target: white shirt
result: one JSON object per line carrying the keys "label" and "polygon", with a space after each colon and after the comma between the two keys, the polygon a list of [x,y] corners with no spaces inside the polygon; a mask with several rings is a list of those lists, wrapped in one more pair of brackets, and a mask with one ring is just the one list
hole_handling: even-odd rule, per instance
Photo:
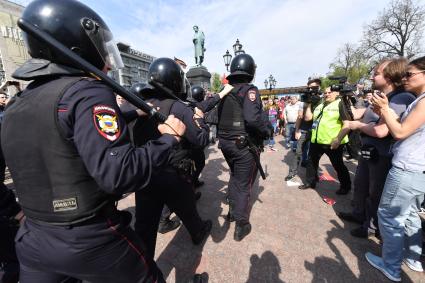
{"label": "white shirt", "polygon": [[302,103],[297,101],[295,104],[293,104],[289,103],[289,104],[285,106],[285,118],[287,123],[295,123],[298,117],[298,113],[301,108],[302,110]]}

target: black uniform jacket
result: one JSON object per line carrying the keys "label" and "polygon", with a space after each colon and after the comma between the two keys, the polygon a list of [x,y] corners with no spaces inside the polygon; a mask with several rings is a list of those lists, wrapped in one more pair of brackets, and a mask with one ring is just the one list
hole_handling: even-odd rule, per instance
{"label": "black uniform jacket", "polygon": [[[58,122],[66,139],[73,143],[78,151],[89,173],[103,190],[112,194],[120,194],[134,191],[144,188],[150,181],[152,173],[165,165],[171,152],[172,147],[178,143],[173,136],[166,134],[156,140],[151,141],[141,148],[136,148],[131,145],[127,126],[122,114],[116,102],[115,96],[111,89],[98,80],[91,78],[84,78],[71,86],[64,94],[62,98],[58,103]],[[85,76],[80,71],[66,66],[58,65],[42,59],[30,59],[12,75],[17,79],[26,80],[57,78],[59,76]]]}

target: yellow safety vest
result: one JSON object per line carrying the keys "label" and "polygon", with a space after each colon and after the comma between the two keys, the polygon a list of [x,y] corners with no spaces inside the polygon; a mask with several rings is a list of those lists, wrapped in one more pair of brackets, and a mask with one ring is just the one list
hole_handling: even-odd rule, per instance
{"label": "yellow safety vest", "polygon": [[[339,105],[340,99],[336,99],[336,100],[326,105],[323,102],[316,107],[313,114],[313,122],[311,140],[312,143],[330,145],[337,136],[341,129],[343,124],[340,118],[339,109]],[[341,142],[342,145],[348,142],[348,136],[346,135]]]}

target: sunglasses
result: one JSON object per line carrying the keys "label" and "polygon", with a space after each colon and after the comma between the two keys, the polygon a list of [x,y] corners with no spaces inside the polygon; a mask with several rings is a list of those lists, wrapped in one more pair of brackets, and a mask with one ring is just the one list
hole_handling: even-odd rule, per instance
{"label": "sunglasses", "polygon": [[424,73],[425,71],[424,69],[423,71],[413,72],[409,72],[409,71],[405,73],[404,77],[406,78],[410,78],[414,76],[415,75],[419,74],[420,73]]}

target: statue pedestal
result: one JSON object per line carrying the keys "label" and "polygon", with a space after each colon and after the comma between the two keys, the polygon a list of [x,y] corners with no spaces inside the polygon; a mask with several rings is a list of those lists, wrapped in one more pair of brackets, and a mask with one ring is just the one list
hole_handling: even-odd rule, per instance
{"label": "statue pedestal", "polygon": [[192,66],[194,67],[190,67],[189,71],[185,74],[190,83],[192,87],[195,86],[199,86],[205,89],[210,89],[210,85],[211,73],[210,74],[205,66]]}

